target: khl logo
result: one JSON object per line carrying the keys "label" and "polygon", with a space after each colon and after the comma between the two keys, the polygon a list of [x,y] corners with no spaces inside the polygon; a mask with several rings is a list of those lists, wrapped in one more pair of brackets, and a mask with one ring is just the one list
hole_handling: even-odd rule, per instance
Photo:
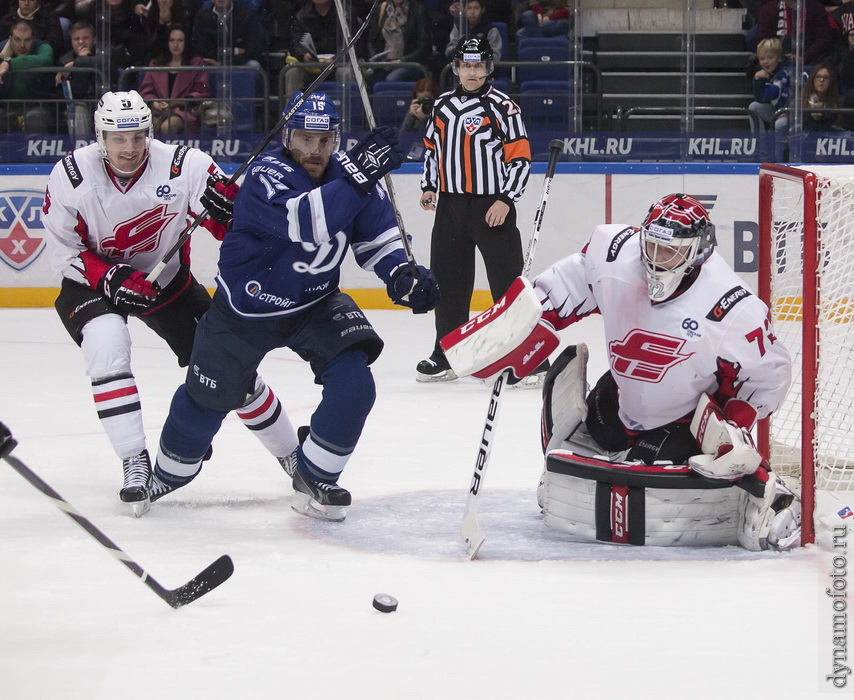
{"label": "khl logo", "polygon": [[38,258],[45,246],[41,213],[44,203],[44,190],[2,190],[0,194],[0,259],[14,270],[21,271],[33,263]]}

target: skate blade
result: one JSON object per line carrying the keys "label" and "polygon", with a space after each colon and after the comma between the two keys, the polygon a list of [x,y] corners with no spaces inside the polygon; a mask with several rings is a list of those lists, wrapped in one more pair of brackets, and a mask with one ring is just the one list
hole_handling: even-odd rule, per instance
{"label": "skate blade", "polygon": [[433,375],[429,375],[416,372],[416,381],[420,383],[429,383],[446,382],[456,380],[457,376],[451,369]]}
{"label": "skate blade", "polygon": [[536,389],[542,387],[545,377],[545,373],[539,373],[526,376],[517,382],[509,385],[511,389]]}
{"label": "skate blade", "polygon": [[144,500],[128,503],[131,507],[132,512],[135,518],[139,518],[146,514],[150,509],[150,503],[151,503],[149,498],[145,498]]}
{"label": "skate blade", "polygon": [[341,522],[345,520],[346,516],[346,511],[344,506],[338,506],[322,505],[313,500],[308,494],[297,491],[294,494],[291,506],[292,510],[300,514],[310,517],[335,522]]}

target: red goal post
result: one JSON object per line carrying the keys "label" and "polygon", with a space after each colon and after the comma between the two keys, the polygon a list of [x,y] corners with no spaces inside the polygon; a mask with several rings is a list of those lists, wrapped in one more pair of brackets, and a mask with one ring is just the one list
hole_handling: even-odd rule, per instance
{"label": "red goal post", "polygon": [[791,353],[793,361],[792,386],[782,406],[758,427],[759,448],[776,473],[800,480],[803,515],[802,533],[804,545],[841,524],[852,509],[846,510],[846,499],[854,505],[854,332],[854,177],[854,166],[790,166],[762,163],[759,174],[759,296],[769,305],[775,333]]}

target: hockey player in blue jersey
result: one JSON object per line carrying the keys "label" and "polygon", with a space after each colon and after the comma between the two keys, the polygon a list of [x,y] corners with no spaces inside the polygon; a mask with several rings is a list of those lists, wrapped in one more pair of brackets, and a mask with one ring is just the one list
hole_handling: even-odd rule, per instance
{"label": "hockey player in blue jersey", "polygon": [[[347,153],[339,153],[339,117],[331,101],[323,94],[312,94],[285,124],[281,145],[267,150],[251,163],[234,204],[234,219],[221,248],[213,305],[199,323],[185,385],[177,389],[162,433],[150,495],[152,502],[189,482],[199,473],[205,455],[226,414],[243,404],[262,358],[274,348],[289,347],[310,364],[316,382],[322,386],[322,398],[311,418],[309,433],[293,453],[280,461],[294,483],[293,510],[315,517],[342,521],[352,496],[336,483],[358,441],[375,398],[375,386],[369,365],[378,357],[384,344],[353,299],[339,290],[340,266],[349,247],[362,268],[372,271],[386,283],[390,299],[421,314],[433,309],[438,301],[438,289],[432,271],[407,259],[392,204],[378,180],[401,164],[403,157],[393,128],[376,128]],[[298,92],[291,98],[286,113],[302,96]]]}

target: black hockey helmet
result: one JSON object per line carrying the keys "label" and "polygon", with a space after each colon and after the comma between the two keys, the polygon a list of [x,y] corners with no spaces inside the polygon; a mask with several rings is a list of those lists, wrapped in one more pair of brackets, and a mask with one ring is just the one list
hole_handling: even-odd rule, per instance
{"label": "black hockey helmet", "polygon": [[470,63],[485,62],[487,69],[487,75],[491,74],[493,70],[493,62],[494,56],[492,48],[486,38],[478,36],[478,37],[461,38],[456,47],[453,54],[453,63],[452,67],[454,74],[458,75],[458,67],[460,63]]}

